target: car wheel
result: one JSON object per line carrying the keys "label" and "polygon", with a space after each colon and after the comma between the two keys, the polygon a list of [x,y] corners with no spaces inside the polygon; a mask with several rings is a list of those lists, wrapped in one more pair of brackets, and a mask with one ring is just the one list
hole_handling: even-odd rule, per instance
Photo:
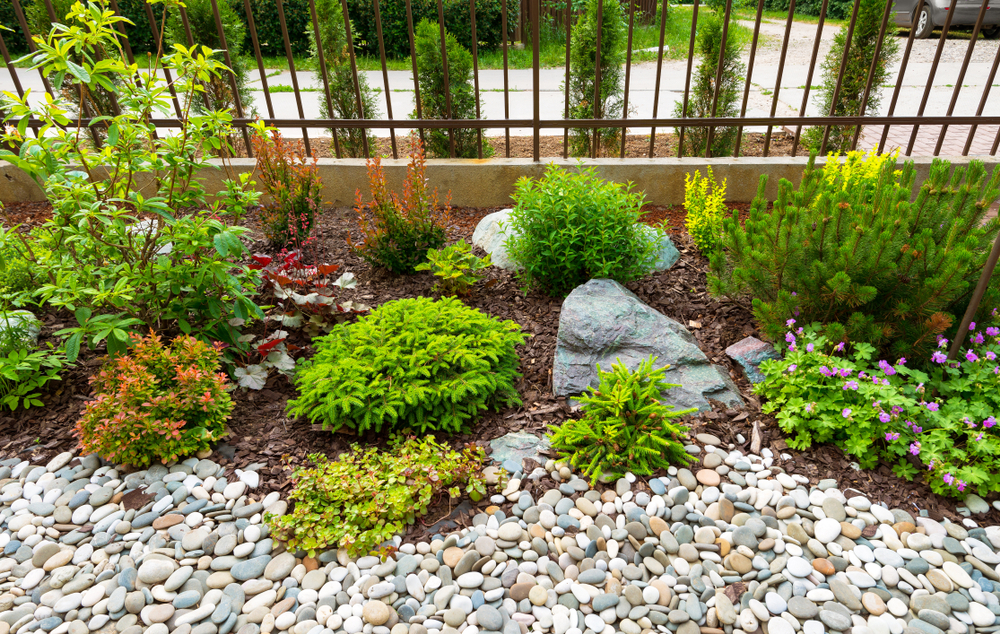
{"label": "car wheel", "polygon": [[983,28],[981,32],[984,37],[988,39],[995,39],[1000,38],[1000,25],[994,25],[987,28]]}
{"label": "car wheel", "polygon": [[914,36],[917,39],[925,39],[931,36],[934,26],[931,18],[931,14],[929,6],[925,3],[921,3],[918,15],[916,30]]}

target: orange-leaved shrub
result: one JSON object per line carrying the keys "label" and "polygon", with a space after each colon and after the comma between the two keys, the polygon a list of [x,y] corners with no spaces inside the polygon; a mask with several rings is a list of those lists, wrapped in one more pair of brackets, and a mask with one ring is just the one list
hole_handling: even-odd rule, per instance
{"label": "orange-leaved shrub", "polygon": [[367,164],[372,200],[366,204],[359,189],[356,193],[356,204],[362,241],[352,245],[359,256],[372,265],[385,268],[398,274],[415,272],[415,267],[426,260],[428,250],[443,247],[446,237],[446,227],[450,210],[449,204],[440,207],[437,189],[430,189],[426,176],[426,161],[422,144],[415,139],[401,196],[389,189],[379,158],[370,159]]}
{"label": "orange-leaved shrub", "polygon": [[272,200],[262,208],[260,217],[265,236],[270,243],[279,246],[293,245],[300,246],[308,240],[320,207],[322,186],[315,157],[309,158],[299,152],[295,143],[285,140],[278,131],[272,131],[270,136],[260,132],[251,138],[263,187]]}
{"label": "orange-leaved shrub", "polygon": [[156,334],[145,337],[133,336],[129,354],[109,359],[91,380],[97,397],[87,403],[75,431],[83,450],[119,464],[146,466],[154,461],[167,462],[210,447],[211,443],[225,434],[225,423],[233,411],[233,403],[227,391],[227,376],[220,371],[219,349],[189,336],[178,337],[167,347]]}

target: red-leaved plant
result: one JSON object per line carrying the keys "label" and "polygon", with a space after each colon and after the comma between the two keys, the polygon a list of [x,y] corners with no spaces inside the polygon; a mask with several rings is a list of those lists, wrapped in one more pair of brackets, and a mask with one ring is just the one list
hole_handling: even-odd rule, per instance
{"label": "red-leaved plant", "polygon": [[219,348],[187,336],[181,336],[165,347],[158,335],[152,333],[146,337],[133,336],[129,354],[108,360],[91,381],[98,396],[87,404],[75,430],[82,449],[116,463],[141,467],[157,461],[165,463],[210,447],[211,443],[222,437],[234,406],[227,391],[228,377],[220,371]]}
{"label": "red-leaved plant", "polygon": [[265,236],[270,243],[280,246],[291,245],[302,245],[309,238],[321,200],[321,184],[315,156],[311,159],[301,155],[294,144],[285,140],[278,131],[272,131],[270,138],[261,132],[252,138],[253,148],[257,158],[257,165],[265,191],[271,198],[271,202],[263,207],[260,216]]}
{"label": "red-leaved plant", "polygon": [[402,194],[398,195],[389,189],[379,158],[370,159],[367,164],[372,200],[366,203],[358,189],[356,193],[356,206],[362,239],[360,243],[351,243],[356,252],[371,265],[385,268],[395,273],[413,273],[417,265],[425,261],[428,250],[439,248],[444,245],[450,208],[447,202],[442,208],[439,203],[437,190],[429,188],[426,176],[426,162],[423,147],[419,140],[414,141]]}

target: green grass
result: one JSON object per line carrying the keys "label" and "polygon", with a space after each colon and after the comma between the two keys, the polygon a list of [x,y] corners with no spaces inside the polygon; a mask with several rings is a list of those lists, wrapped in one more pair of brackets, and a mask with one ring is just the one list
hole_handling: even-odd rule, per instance
{"label": "green grass", "polygon": [[[756,17],[756,7],[734,7],[733,10],[735,14],[739,19],[753,22]],[[762,11],[762,20],[766,20],[777,21],[783,23],[787,21],[787,11],[767,10]],[[794,22],[808,24],[817,24],[819,20],[818,16],[814,16],[799,14],[794,14]],[[842,26],[847,24],[847,20],[837,19],[828,16],[825,20],[825,24],[836,26]]]}

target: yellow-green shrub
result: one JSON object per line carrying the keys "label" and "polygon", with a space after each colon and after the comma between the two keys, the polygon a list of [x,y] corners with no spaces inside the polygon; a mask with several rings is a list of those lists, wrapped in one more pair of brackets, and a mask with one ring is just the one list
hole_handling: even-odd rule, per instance
{"label": "yellow-green shrub", "polygon": [[685,174],[685,187],[686,227],[698,248],[707,254],[715,250],[720,240],[726,209],[725,202],[726,180],[722,179],[721,184],[715,180],[711,167],[707,167],[707,176],[702,177],[700,171]]}

